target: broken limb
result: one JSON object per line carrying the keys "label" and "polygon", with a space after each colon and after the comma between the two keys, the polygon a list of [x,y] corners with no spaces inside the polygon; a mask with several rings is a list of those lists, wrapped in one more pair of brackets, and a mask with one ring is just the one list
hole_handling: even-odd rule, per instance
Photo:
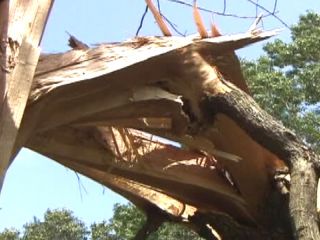
{"label": "broken limb", "polygon": [[202,39],[203,38],[207,38],[209,37],[206,29],[198,9],[197,6],[196,0],[194,0],[193,11],[194,20],[196,24],[197,28],[198,31]]}
{"label": "broken limb", "polygon": [[316,168],[318,164],[316,155],[301,142],[294,133],[275,120],[267,113],[261,109],[253,99],[230,83],[220,80],[229,91],[212,94],[207,92],[206,97],[203,103],[204,109],[208,112],[210,120],[214,120],[214,116],[219,113],[225,114],[234,121],[251,136],[251,138],[286,162],[290,168],[291,180],[289,206],[290,218],[294,234],[296,239],[320,239],[316,206],[318,173]]}
{"label": "broken limb", "polygon": [[154,5],[152,1],[153,0],[146,0],[146,3],[151,11],[156,21],[162,32],[164,36],[172,36],[172,35],[169,29],[165,23],[162,17],[159,12]]}
{"label": "broken limb", "polygon": [[146,210],[146,221],[143,226],[139,230],[136,235],[132,240],[136,240],[147,239],[147,237],[158,229],[165,221],[169,221],[169,215],[167,214],[159,208],[155,206],[151,205],[148,206],[150,207]]}

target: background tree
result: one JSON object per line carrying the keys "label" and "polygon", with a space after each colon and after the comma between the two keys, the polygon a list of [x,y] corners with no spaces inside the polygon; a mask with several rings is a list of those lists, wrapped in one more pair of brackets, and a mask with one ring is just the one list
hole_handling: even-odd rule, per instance
{"label": "background tree", "polygon": [[176,239],[195,240],[201,240],[204,238],[200,238],[197,233],[193,232],[193,231],[179,224],[171,223],[164,223],[161,227],[148,238],[148,240],[159,240]]}
{"label": "background tree", "polygon": [[272,115],[281,120],[288,127],[295,130],[298,134],[318,152],[320,152],[320,55],[318,47],[320,44],[320,15],[310,12],[305,15],[301,16],[298,24],[292,27],[292,42],[286,43],[280,40],[267,44],[264,48],[266,55],[262,56],[256,61],[243,61],[244,71],[252,92],[256,101],[267,111]]}
{"label": "background tree", "polygon": [[[141,211],[133,205],[129,203],[130,204],[115,204],[114,209],[114,215],[110,220],[108,224],[105,222],[98,224],[93,224],[91,227],[92,240],[97,240],[129,240],[133,238],[146,221],[145,217]],[[200,240],[203,238],[198,237],[198,235],[192,231],[178,224],[165,223],[155,232],[148,237],[148,240],[162,240],[175,239],[196,240]]]}
{"label": "background tree", "polygon": [[0,234],[0,240],[19,240],[20,238],[19,236],[20,234],[18,230],[11,228],[13,229],[7,229],[7,228],[3,230]]}
{"label": "background tree", "polygon": [[108,223],[106,222],[91,225],[91,232],[93,240],[110,240],[131,239],[135,236],[136,232],[140,229],[145,221],[145,217],[142,212],[139,211],[134,205],[130,204],[115,204],[113,209],[114,213],[113,217],[109,221]]}
{"label": "background tree", "polygon": [[86,227],[84,223],[75,217],[74,217],[72,212],[67,210],[47,210],[44,216],[44,221],[34,218],[33,222],[24,225],[24,236],[21,238],[24,240],[81,240],[87,239],[88,232]]}
{"label": "background tree", "polygon": [[112,231],[110,225],[105,221],[104,221],[100,223],[94,223],[90,226],[91,232],[91,239],[94,240],[117,240],[117,236],[114,235],[116,234],[112,234]]}

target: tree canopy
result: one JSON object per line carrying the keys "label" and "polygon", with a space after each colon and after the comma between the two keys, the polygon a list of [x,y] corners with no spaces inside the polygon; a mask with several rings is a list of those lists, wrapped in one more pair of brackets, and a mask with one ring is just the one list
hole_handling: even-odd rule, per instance
{"label": "tree canopy", "polygon": [[[96,240],[131,240],[146,221],[145,215],[133,205],[129,203],[130,204],[114,204],[114,216],[107,221],[103,221],[99,223],[94,223],[89,226],[91,227],[86,226],[83,221],[79,220],[71,211],[62,209],[63,210],[47,210],[44,214],[44,220],[42,221],[36,218],[23,226],[22,236],[19,231],[15,229],[4,229],[0,234],[0,240],[83,240],[87,239]],[[177,224],[165,223],[158,230],[148,237],[148,240],[164,240],[171,239],[200,240],[202,239],[198,235],[187,228]]]}

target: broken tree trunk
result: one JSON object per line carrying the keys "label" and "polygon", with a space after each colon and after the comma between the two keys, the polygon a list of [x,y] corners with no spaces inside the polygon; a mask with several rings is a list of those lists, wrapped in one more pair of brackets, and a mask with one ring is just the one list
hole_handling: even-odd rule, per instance
{"label": "broken tree trunk", "polygon": [[216,114],[221,113],[226,115],[234,121],[252,137],[257,142],[278,156],[286,162],[291,171],[289,210],[295,237],[297,239],[317,239],[320,237],[316,205],[317,199],[317,184],[319,176],[319,158],[307,147],[300,141],[294,133],[275,120],[260,108],[252,99],[235,87],[222,80],[223,84],[230,89],[227,91],[217,92],[213,94],[208,94],[205,105],[205,109],[209,112],[208,116],[213,119]]}
{"label": "broken tree trunk", "polygon": [[6,171],[9,165],[17,135],[31,88],[33,77],[40,53],[39,45],[44,29],[53,1],[51,0],[45,0],[36,2],[30,1],[23,1],[14,0],[10,1],[0,1],[0,26],[1,36],[0,49],[1,47],[0,90],[1,95],[0,104],[0,191],[1,189]]}
{"label": "broken tree trunk", "polygon": [[[318,158],[288,130],[259,108],[249,95],[249,90],[241,73],[240,64],[233,50],[274,35],[276,32],[262,32],[202,39],[192,36],[186,38],[172,37],[152,37],[138,38],[117,44],[104,44],[92,49],[80,48],[61,54],[43,55],[38,64],[32,89],[12,156],[24,145],[109,187],[131,200],[145,212],[149,218],[160,216],[163,221],[182,222],[207,239],[220,239],[216,232],[226,239],[293,239],[319,238],[316,214],[316,182],[318,175]],[[283,178],[279,178],[279,173],[290,173],[292,180],[289,199],[285,189],[288,184]],[[181,146],[172,146],[154,139],[153,134],[178,142]],[[155,229],[160,223],[149,222],[139,234],[144,235]]]}

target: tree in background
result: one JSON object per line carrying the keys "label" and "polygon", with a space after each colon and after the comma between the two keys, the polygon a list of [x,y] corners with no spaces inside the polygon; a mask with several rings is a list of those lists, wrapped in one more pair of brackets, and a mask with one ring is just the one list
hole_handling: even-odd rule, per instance
{"label": "tree in background", "polygon": [[24,236],[20,239],[27,240],[78,240],[82,240],[86,239],[88,232],[86,227],[84,223],[75,217],[74,217],[72,212],[68,210],[47,210],[44,215],[44,221],[34,218],[33,222],[24,225]]}
{"label": "tree in background", "polygon": [[[104,221],[100,223],[93,223],[90,227],[90,231],[87,231],[87,228],[84,223],[74,216],[72,212],[68,210],[47,210],[44,215],[44,222],[34,217],[33,221],[24,225],[23,237],[22,237],[17,229],[6,229],[0,233],[0,240],[84,240],[88,239],[95,240],[129,240],[133,238],[141,227],[145,223],[146,219],[143,213],[133,205],[129,203],[130,204],[114,204],[114,216],[108,221]],[[147,240],[173,240],[177,239],[192,240],[201,240],[196,233],[178,224],[165,223],[155,232]]]}
{"label": "tree in background", "polygon": [[117,239],[115,235],[110,235],[109,233],[111,232],[110,225],[105,221],[104,221],[100,223],[93,223],[90,228],[91,228],[91,239],[94,240],[115,240]]}
{"label": "tree in background", "polygon": [[169,239],[173,240],[175,239],[194,240],[201,240],[204,238],[200,238],[197,233],[196,233],[185,227],[179,224],[169,223],[164,223],[159,229],[148,238],[148,240],[165,240]]}
{"label": "tree in background", "polygon": [[282,120],[285,125],[294,130],[319,153],[320,149],[320,54],[319,50],[320,42],[320,15],[310,12],[305,15],[301,16],[298,24],[292,27],[292,42],[288,43],[278,40],[268,44],[264,48],[266,55],[262,56],[256,61],[243,61],[244,73],[247,79],[255,99],[264,109],[277,118]]}
{"label": "tree in background", "polygon": [[[134,205],[130,204],[123,205],[119,204],[115,204],[114,209],[114,214],[108,223],[104,222],[99,224],[95,224],[91,225],[92,240],[129,240],[135,237],[135,236],[138,231],[143,225],[145,223],[146,219],[142,212],[137,209]],[[148,240],[173,240],[177,239],[192,240],[201,240],[202,238],[198,237],[198,235],[192,231],[178,224],[165,223],[155,232],[148,237]]]}
{"label": "tree in background", "polygon": [[20,234],[18,230],[11,228],[12,229],[8,229],[7,228],[3,230],[0,234],[0,240],[18,240],[20,239],[19,234]]}
{"label": "tree in background", "polygon": [[19,231],[15,229],[6,229],[0,233],[0,240],[86,240],[88,233],[87,229],[84,223],[74,216],[72,212],[68,210],[47,210],[44,215],[44,219],[45,220],[41,221],[35,217],[32,222],[26,223],[23,227],[23,234],[21,237]]}
{"label": "tree in background", "polygon": [[91,240],[114,240],[131,239],[135,236],[136,232],[140,229],[145,221],[145,217],[142,212],[139,211],[134,205],[130,204],[115,204],[113,209],[114,213],[113,217],[108,222],[104,221],[101,223],[95,223],[91,225]]}

